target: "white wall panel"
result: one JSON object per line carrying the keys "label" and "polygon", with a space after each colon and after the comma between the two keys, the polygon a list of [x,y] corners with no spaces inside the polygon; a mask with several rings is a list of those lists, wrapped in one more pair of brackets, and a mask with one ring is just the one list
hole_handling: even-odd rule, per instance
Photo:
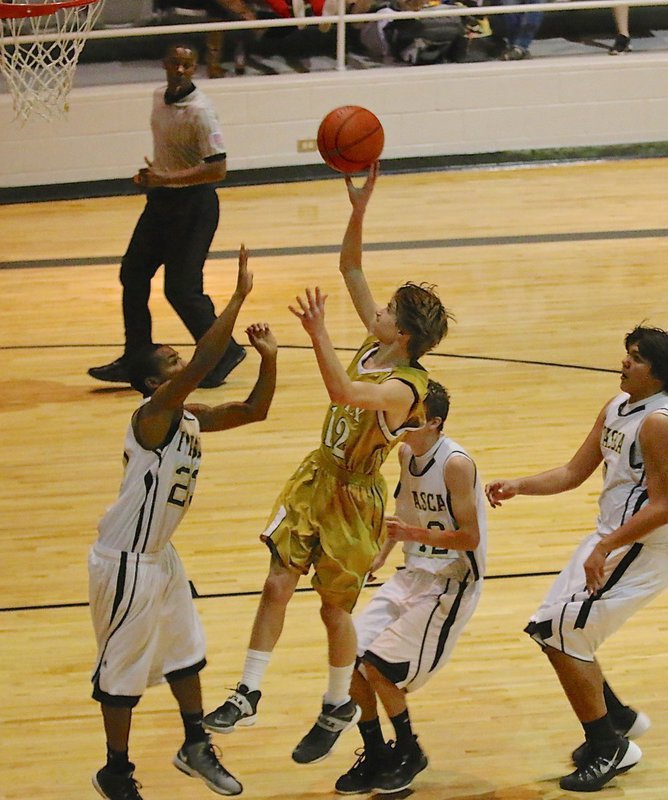
{"label": "white wall panel", "polygon": [[[341,104],[367,105],[379,115],[387,131],[384,158],[493,152],[503,150],[639,143],[668,140],[668,53],[641,53],[614,59],[601,55],[539,59],[518,63],[491,62],[418,68],[383,68],[357,71],[250,77],[200,83],[216,106],[223,121],[230,170],[319,163],[319,154],[297,152],[297,140],[315,138],[319,121],[326,112]],[[9,187],[129,177],[150,153],[151,141],[148,123],[153,84],[91,87],[72,91],[68,117],[51,123],[36,119],[22,126],[12,120],[11,100],[4,94],[0,96],[0,186]]]}

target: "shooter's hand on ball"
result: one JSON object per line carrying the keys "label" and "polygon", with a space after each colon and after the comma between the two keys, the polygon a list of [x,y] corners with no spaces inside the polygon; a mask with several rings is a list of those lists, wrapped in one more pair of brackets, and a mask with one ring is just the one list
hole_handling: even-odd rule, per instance
{"label": "shooter's hand on ball", "polygon": [[355,210],[361,212],[365,210],[374,188],[379,172],[380,162],[377,161],[370,166],[368,176],[364,184],[360,187],[356,187],[349,175],[345,175],[345,180],[350,200]]}

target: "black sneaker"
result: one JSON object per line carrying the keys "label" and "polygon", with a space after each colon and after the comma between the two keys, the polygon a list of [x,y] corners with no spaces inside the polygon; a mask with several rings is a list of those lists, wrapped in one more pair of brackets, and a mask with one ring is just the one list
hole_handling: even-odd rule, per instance
{"label": "black sneaker", "polygon": [[101,381],[121,383],[130,383],[130,381],[124,356],[121,357],[105,365],[88,369],[87,374],[91,377]]}
{"label": "black sneaker", "polygon": [[206,741],[184,744],[173,759],[173,763],[179,770],[192,777],[199,777],[214,792],[222,795],[231,796],[240,794],[243,788],[240,782],[225,769],[219,760],[212,744],[207,737]]}
{"label": "black sneaker", "polygon": [[336,792],[343,795],[362,794],[374,792],[376,775],[388,764],[388,758],[391,751],[387,746],[384,751],[379,753],[367,754],[364,747],[354,751],[358,758],[348,772],[338,778],[335,785]]}
{"label": "black sneaker", "polygon": [[110,800],[142,800],[138,790],[142,786],[133,778],[134,764],[130,763],[128,772],[120,774],[112,772],[105,766],[96,773],[92,778],[93,785],[96,790],[101,796]]}
{"label": "black sneaker", "polygon": [[381,794],[401,791],[409,787],[416,775],[428,766],[428,759],[417,742],[417,738],[415,735],[411,744],[407,750],[399,750],[398,745],[394,746],[389,766],[376,775],[374,785],[375,790]]}
{"label": "black sneaker", "polygon": [[223,356],[216,366],[202,379],[198,385],[201,388],[215,388],[223,384],[230,372],[244,360],[247,354],[245,349],[240,345],[232,341],[226,350]]}
{"label": "black sneaker", "polygon": [[[623,729],[614,726],[617,733],[625,738],[635,740],[644,734],[651,726],[651,720],[644,712],[633,712],[635,716],[630,727]],[[572,752],[571,757],[574,764],[578,767],[583,766],[592,760],[593,754],[589,742],[587,740]]]}
{"label": "black sneaker", "polygon": [[321,712],[312,728],[302,739],[293,751],[292,756],[294,761],[301,764],[316,763],[327,757],[331,752],[340,734],[348,730],[356,724],[361,715],[361,710],[351,698],[344,704],[337,707],[330,704],[324,704]]}
{"label": "black sneaker", "polygon": [[632,48],[630,42],[631,42],[630,37],[621,34],[617,34],[613,44],[608,51],[608,55],[617,55],[631,52]]}
{"label": "black sneaker", "polygon": [[255,724],[257,717],[257,706],[262,693],[258,690],[251,691],[243,684],[238,684],[235,692],[218,708],[203,717],[203,725],[209,730],[220,733],[230,733],[238,726],[251,726]]}
{"label": "black sneaker", "polygon": [[642,755],[640,748],[633,742],[620,737],[619,745],[612,756],[597,755],[588,763],[580,767],[570,774],[562,778],[559,783],[560,788],[568,791],[591,792],[598,791],[616,776],[629,770],[638,763]]}
{"label": "black sneaker", "polygon": [[531,57],[531,55],[528,48],[522,47],[518,45],[511,45],[502,55],[500,60],[509,61],[514,61],[527,59]]}

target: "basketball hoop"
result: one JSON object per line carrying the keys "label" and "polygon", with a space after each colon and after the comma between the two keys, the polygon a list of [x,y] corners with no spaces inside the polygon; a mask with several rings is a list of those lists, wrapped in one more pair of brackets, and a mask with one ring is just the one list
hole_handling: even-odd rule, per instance
{"label": "basketball hoop", "polygon": [[104,0],[67,0],[61,2],[14,0],[11,2],[0,2],[0,71],[7,82],[12,98],[16,118],[24,123],[33,112],[50,121],[68,110],[67,98],[71,89],[75,70],[86,36],[100,13]]}

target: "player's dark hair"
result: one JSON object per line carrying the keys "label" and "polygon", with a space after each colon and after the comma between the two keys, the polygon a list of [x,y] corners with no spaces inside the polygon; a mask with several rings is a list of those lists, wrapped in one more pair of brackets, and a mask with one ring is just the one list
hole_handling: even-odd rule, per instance
{"label": "player's dark hair", "polygon": [[447,418],[450,406],[450,397],[446,388],[436,381],[430,380],[428,382],[427,393],[424,400],[427,421],[436,417],[440,417],[442,421],[439,430],[442,430],[443,424]]}
{"label": "player's dark hair", "polygon": [[410,335],[408,348],[411,359],[416,360],[427,352],[435,347],[448,332],[448,320],[454,317],[445,308],[434,290],[434,286],[424,283],[418,284],[408,282],[398,288],[394,295],[394,301],[398,328]]}
{"label": "player's dark hair", "polygon": [[637,345],[639,354],[650,364],[653,376],[662,383],[664,391],[668,391],[668,333],[661,328],[639,325],[626,335],[624,342],[627,352],[632,345]]}
{"label": "player's dark hair", "polygon": [[146,379],[152,376],[157,376],[159,371],[158,367],[157,350],[164,346],[161,344],[153,344],[139,350],[129,357],[127,366],[128,376],[132,387],[144,397],[150,397],[156,389],[147,386]]}

